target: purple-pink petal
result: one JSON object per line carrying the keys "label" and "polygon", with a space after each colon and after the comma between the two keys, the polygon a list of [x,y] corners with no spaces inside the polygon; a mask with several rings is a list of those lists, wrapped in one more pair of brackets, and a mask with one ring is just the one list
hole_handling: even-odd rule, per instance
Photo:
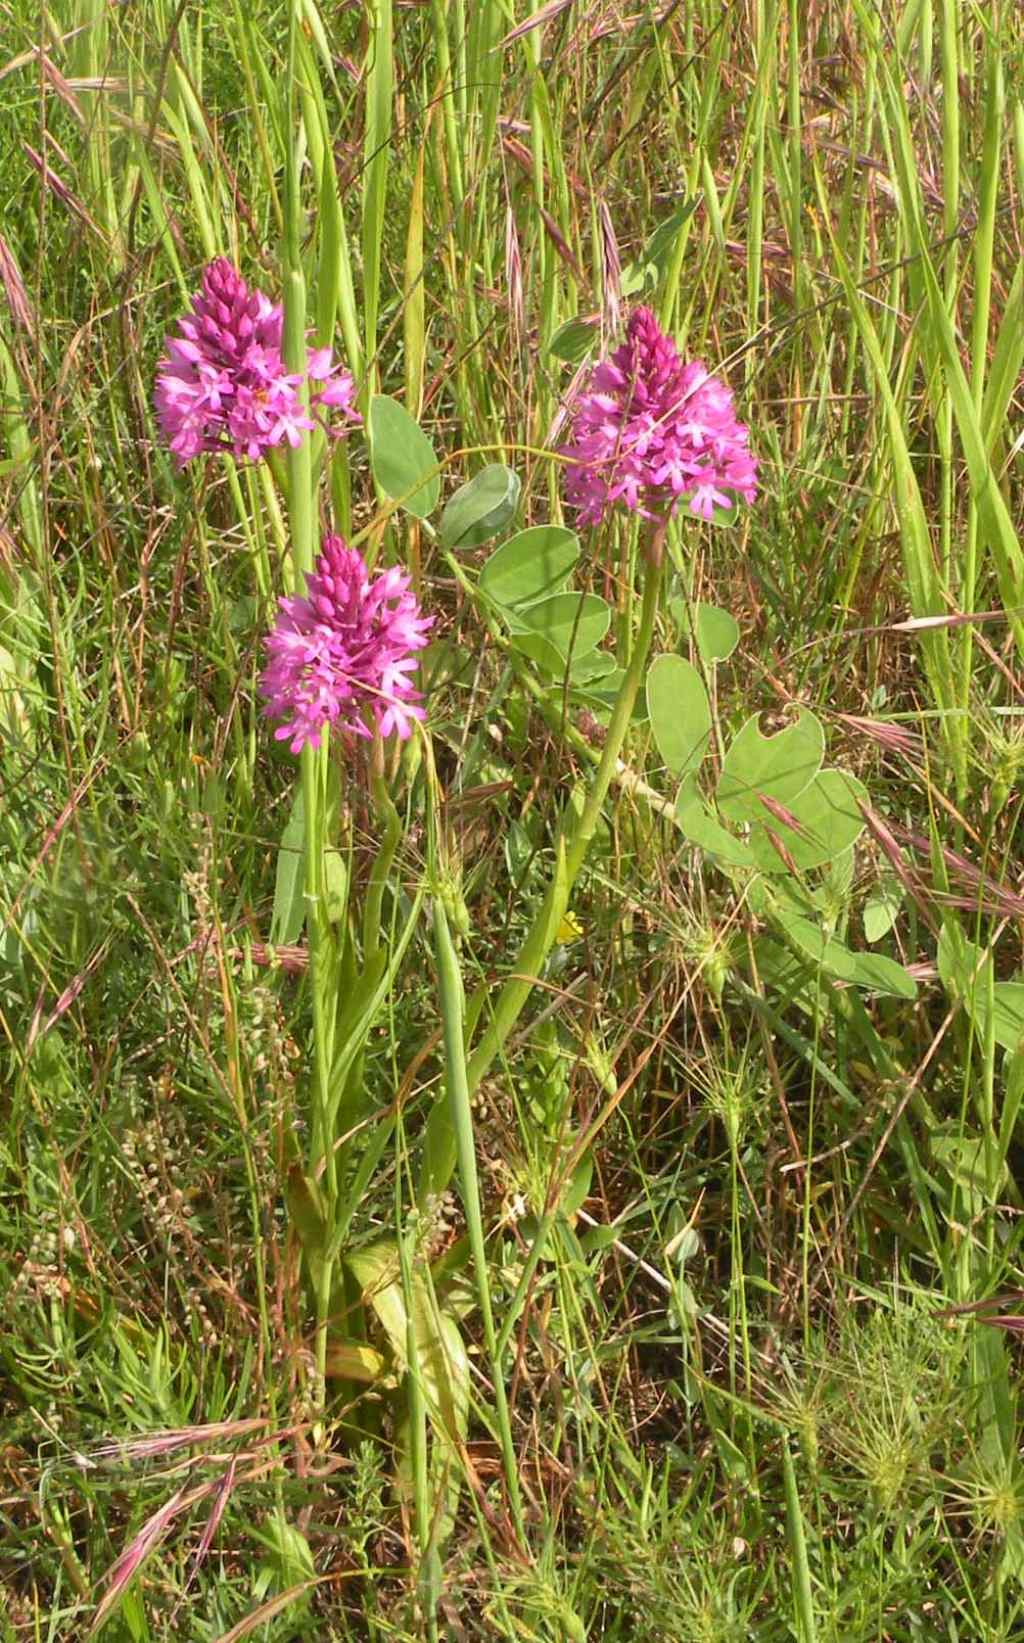
{"label": "purple-pink petal", "polygon": [[[169,336],[158,366],[155,401],[160,430],[181,467],[202,452],[228,451],[238,460],[257,460],[284,440],[294,446],[316,423],[304,406],[301,392],[305,377],[287,372],[282,355],[283,309],[259,290],[251,288],[226,258],[208,264],[190,313],[179,318],[176,335]],[[322,385],[310,392],[310,410],[341,413],[342,425],[329,424],[333,433],[344,433],[344,423],[360,420],[354,409],[354,385],[350,374],[332,361],[330,349],[318,349],[309,355],[309,375]]]}
{"label": "purple-pink petal", "polygon": [[560,453],[569,459],[565,474],[566,497],[582,525],[600,523],[617,501],[650,519],[668,516],[685,502],[697,517],[711,518],[715,506],[731,507],[738,497],[752,503],[757,492],[757,464],[749,449],[748,429],[735,418],[732,392],[697,360],[684,365],[671,338],[662,333],[652,312],[640,306],[630,316],[625,343],[596,367],[574,409],[571,437]]}
{"label": "purple-pink petal", "polygon": [[407,676],[418,665],[414,653],[424,647],[434,618],[422,615],[407,575],[394,566],[371,577],[361,556],[336,535],[326,538],[314,572],[307,576],[307,595],[280,599],[277,625],[266,641],[268,661],[259,681],[267,716],[281,721],[274,738],[288,741],[294,755],[305,745],[320,747],[324,732],[336,727],[369,738],[374,725],[384,737],[394,731],[403,741],[411,734],[412,722],[425,718],[419,694]]}

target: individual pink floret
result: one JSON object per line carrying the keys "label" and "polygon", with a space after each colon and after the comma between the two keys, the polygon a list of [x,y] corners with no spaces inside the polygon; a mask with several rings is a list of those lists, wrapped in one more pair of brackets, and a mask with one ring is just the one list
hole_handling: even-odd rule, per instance
{"label": "individual pink floret", "polygon": [[304,745],[320,747],[323,731],[338,727],[362,737],[395,733],[403,740],[410,736],[413,721],[425,718],[419,695],[408,676],[418,666],[415,652],[425,647],[434,618],[423,616],[407,575],[394,566],[371,577],[360,554],[337,536],[326,537],[314,572],[307,575],[308,595],[280,599],[277,625],[267,640],[268,663],[259,680],[267,716],[281,721],[274,738],[289,741],[292,754],[299,754]]}
{"label": "individual pink floret", "polygon": [[[166,351],[158,365],[155,401],[160,428],[180,468],[203,452],[228,451],[238,460],[257,460],[284,440],[294,447],[315,423],[301,399],[303,376],[287,372],[282,357],[283,308],[247,282],[228,260],[219,258],[207,266],[190,312],[179,320],[176,334],[166,338]],[[307,352],[307,374],[314,384],[310,397],[312,410],[328,409],[351,421],[360,421],[354,409],[354,385],[350,374],[332,361],[329,348]]]}
{"label": "individual pink floret", "polygon": [[757,464],[749,450],[747,428],[736,419],[731,391],[699,362],[684,365],[673,340],[662,332],[650,309],[638,306],[629,317],[626,342],[594,370],[574,412],[570,441],[560,451],[569,459],[565,484],[567,501],[579,510],[580,524],[598,524],[617,502],[651,519],[671,515],[684,501],[693,514],[710,520],[715,507],[731,508],[739,497],[751,503],[757,494]]}

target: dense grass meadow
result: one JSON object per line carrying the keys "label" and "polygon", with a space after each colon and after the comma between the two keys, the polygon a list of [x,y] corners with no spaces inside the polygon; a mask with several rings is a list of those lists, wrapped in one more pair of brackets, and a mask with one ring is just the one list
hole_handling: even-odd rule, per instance
{"label": "dense grass meadow", "polygon": [[[976,1643],[1024,1638],[1024,850],[1024,9],[1008,0],[437,0],[0,0],[0,1640],[80,1639],[572,1643]],[[640,324],[726,384],[757,464],[757,490],[683,505],[580,507],[580,405],[618,416],[607,359]],[[415,670],[375,688],[317,745],[295,746],[265,711],[268,636],[334,534],[348,572],[399,597]],[[261,293],[298,424],[241,447],[172,451],[156,379],[217,258]]]}

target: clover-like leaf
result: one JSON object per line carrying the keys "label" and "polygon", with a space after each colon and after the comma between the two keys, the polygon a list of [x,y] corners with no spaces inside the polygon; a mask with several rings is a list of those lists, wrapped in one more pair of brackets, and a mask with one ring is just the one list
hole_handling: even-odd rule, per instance
{"label": "clover-like leaf", "polygon": [[480,545],[497,535],[514,515],[521,489],[521,481],[515,472],[503,464],[490,464],[457,490],[445,506],[440,521],[440,538],[445,547],[466,550]]}
{"label": "clover-like leaf", "polygon": [[441,493],[437,458],[432,445],[417,423],[399,402],[387,396],[377,395],[370,400],[368,424],[372,468],[375,480],[387,497],[399,501],[402,508],[421,520],[427,518],[437,505]]}
{"label": "clover-like leaf", "polygon": [[762,820],[765,815],[763,796],[789,807],[819,773],[824,753],[824,732],[819,721],[807,710],[802,709],[795,723],[769,737],[762,735],[758,715],[753,715],[741,728],[726,751],[716,796],[719,810],[726,820],[741,822]]}
{"label": "clover-like leaf", "polygon": [[712,726],[711,707],[703,680],[691,663],[676,655],[662,655],[652,663],[647,675],[646,694],[651,726],[659,752],[670,773],[681,778],[697,769],[706,754]]}

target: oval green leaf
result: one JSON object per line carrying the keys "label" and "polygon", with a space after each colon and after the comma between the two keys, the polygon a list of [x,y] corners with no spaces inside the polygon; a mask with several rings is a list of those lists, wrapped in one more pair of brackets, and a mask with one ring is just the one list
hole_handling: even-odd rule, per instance
{"label": "oval green leaf", "polygon": [[698,602],[695,608],[694,635],[699,652],[707,665],[727,660],[734,652],[739,642],[740,632],[738,623],[729,611],[704,602]]}
{"label": "oval green leaf", "polygon": [[436,454],[430,441],[403,406],[388,396],[379,395],[371,397],[368,421],[372,471],[376,482],[385,496],[400,503],[403,509],[421,520],[427,518],[437,505],[440,494],[440,476]]}
{"label": "oval green leaf", "polygon": [[302,788],[297,787],[289,819],[283,831],[277,857],[274,899],[271,920],[270,939],[273,944],[292,945],[297,941],[305,924],[306,906],[304,893],[305,873],[305,841],[304,798]]}
{"label": "oval green leaf", "polygon": [[594,651],[584,656],[574,659],[570,668],[570,677],[573,685],[580,688],[593,686],[600,683],[605,687],[616,667],[615,657],[606,651]]}
{"label": "oval green leaf", "polygon": [[[995,982],[993,989],[994,1017],[994,1038],[1000,1046],[1012,1052],[1019,1050],[1024,1042],[1024,982]],[[983,1020],[988,1016],[984,1009],[980,1012]]]}
{"label": "oval green leaf", "polygon": [[599,329],[595,321],[577,316],[570,319],[557,328],[548,345],[548,353],[567,363],[577,365],[590,353],[599,338]]}
{"label": "oval green leaf", "polygon": [[870,991],[895,996],[909,1001],[916,998],[918,990],[916,980],[903,966],[881,954],[858,952],[856,956],[856,984]]}
{"label": "oval green leaf", "polygon": [[610,607],[601,597],[591,594],[563,593],[543,600],[518,613],[521,630],[512,635],[512,643],[527,655],[535,655],[534,639],[539,639],[554,648],[564,660],[581,658],[593,651],[607,633],[611,618]]}
{"label": "oval green leaf", "polygon": [[692,776],[684,781],[678,793],[675,810],[676,823],[687,839],[729,866],[754,868],[756,863],[749,846],[729,833],[708,810]]}
{"label": "oval green leaf", "polygon": [[874,891],[868,896],[863,909],[863,925],[865,938],[871,945],[881,940],[894,925],[899,914],[904,898],[904,889],[895,878],[882,880]]}
{"label": "oval green leaf", "polygon": [[821,926],[794,912],[782,902],[773,908],[774,917],[779,927],[804,957],[817,969],[840,980],[856,983],[858,976],[858,956],[826,932]]}
{"label": "oval green leaf", "polygon": [[479,582],[480,589],[501,606],[514,611],[561,592],[579,556],[579,542],[574,533],[562,527],[547,525],[522,531],[508,540],[490,556],[481,570]]}
{"label": "oval green leaf", "polygon": [[762,795],[789,807],[820,771],[824,750],[824,733],[820,722],[808,710],[802,710],[796,723],[769,737],[762,736],[757,715],[753,715],[740,730],[726,751],[716,797],[719,809],[724,818],[738,822],[763,820],[765,815]]}
{"label": "oval green leaf", "polygon": [[521,487],[519,476],[503,464],[490,464],[456,491],[444,508],[440,524],[440,538],[446,548],[468,549],[478,546],[494,537],[512,518],[518,503]]}
{"label": "oval green leaf", "polygon": [[703,681],[694,667],[683,658],[673,655],[662,655],[653,662],[648,672],[646,690],[650,722],[659,752],[670,774],[681,777],[697,769],[703,760],[708,746],[712,725],[711,707]]}

